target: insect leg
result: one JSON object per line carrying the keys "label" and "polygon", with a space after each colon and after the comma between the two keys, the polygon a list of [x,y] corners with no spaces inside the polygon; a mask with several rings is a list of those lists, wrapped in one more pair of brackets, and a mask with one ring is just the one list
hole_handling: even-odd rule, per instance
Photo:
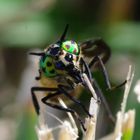
{"label": "insect leg", "polygon": [[39,105],[35,92],[38,91],[53,91],[53,92],[57,90],[57,88],[53,88],[39,87],[32,87],[31,90],[31,94],[33,102],[34,107],[37,114],[38,115],[39,115],[39,111],[40,109]]}
{"label": "insect leg", "polygon": [[[107,102],[102,92],[94,78],[92,78],[92,81],[93,87],[95,90],[99,98],[103,104],[108,115],[110,119],[114,124],[115,120],[115,119]],[[111,89],[111,87],[107,72],[103,63],[99,57],[95,58],[97,57],[94,57],[90,64],[88,65],[90,66],[85,65],[86,63],[85,64],[83,58],[82,61],[85,67],[85,69],[89,69],[85,71],[87,75],[87,72],[91,73],[90,72],[89,68],[94,64],[95,64],[95,62],[99,61],[100,64],[102,68],[102,71],[104,75],[107,86],[108,87]]]}
{"label": "insect leg", "polygon": [[99,62],[99,64],[101,68],[105,81],[106,85],[108,90],[113,90],[117,88],[121,87],[125,85],[127,81],[126,80],[122,83],[116,86],[112,87],[111,86],[109,78],[107,71],[103,62],[99,56],[95,56],[91,61],[89,64],[89,67],[93,66],[96,62]]}
{"label": "insect leg", "polygon": [[[84,59],[81,57],[81,59],[80,59],[80,64],[82,69],[82,73],[86,73],[90,81],[92,81],[92,75],[91,75],[91,71],[90,71],[88,64],[84,61]],[[85,67],[85,70],[83,70],[84,67]],[[83,66],[85,66],[83,67]]]}
{"label": "insect leg", "polygon": [[42,97],[42,102],[49,106],[54,108],[57,109],[62,110],[68,112],[70,112],[77,118],[81,125],[85,132],[86,130],[84,126],[84,123],[80,118],[78,114],[72,109],[68,108],[64,108],[61,106],[46,102],[47,100],[54,97],[55,96],[57,96],[64,93],[60,92],[58,92],[58,88],[53,88],[39,87],[32,87],[31,90],[33,103],[37,114],[39,115],[39,111],[40,109],[39,104],[37,98],[35,94],[36,91],[51,91],[56,93],[47,94],[49,95],[47,96],[43,98]]}
{"label": "insect leg", "polygon": [[111,86],[108,74],[104,64],[103,63],[103,62],[99,56],[95,56],[89,64],[89,68],[90,67],[98,61],[100,65],[103,75],[104,76],[106,85],[108,89],[111,89]]}
{"label": "insect leg", "polygon": [[61,94],[63,94],[63,92],[59,91],[59,88],[58,91],[56,93],[47,95],[46,97],[42,98],[42,102],[47,105],[53,108],[63,111],[72,113],[80,123],[84,131],[86,131],[86,129],[84,125],[84,123],[79,116],[76,111],[70,108],[64,108],[63,106],[51,103],[50,103],[46,101],[52,98]]}
{"label": "insect leg", "polygon": [[107,90],[114,90],[123,86],[127,83],[127,80],[125,80],[125,81],[118,85],[111,87],[112,88]]}
{"label": "insect leg", "polygon": [[82,102],[77,99],[71,96],[65,89],[65,88],[69,88],[70,87],[66,87],[62,85],[58,85],[60,90],[64,93],[63,94],[71,100],[78,105],[82,106],[81,107],[90,118],[91,116],[91,115],[84,105],[81,103]]}
{"label": "insect leg", "polygon": [[39,76],[35,77],[36,80],[40,80],[41,78],[41,72],[39,68],[38,73],[39,71]]}
{"label": "insect leg", "polygon": [[108,115],[110,120],[115,124],[115,120],[116,120],[112,113],[112,112],[108,104],[108,103],[105,98],[102,92],[97,83],[95,79],[93,77],[93,83],[92,81],[93,88],[94,88],[97,95],[100,100],[99,101],[101,100],[101,102],[103,105]]}

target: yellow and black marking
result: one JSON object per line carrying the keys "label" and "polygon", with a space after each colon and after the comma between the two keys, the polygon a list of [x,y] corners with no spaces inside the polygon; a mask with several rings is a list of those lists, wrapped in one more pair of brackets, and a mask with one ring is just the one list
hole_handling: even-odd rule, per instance
{"label": "yellow and black marking", "polygon": [[45,55],[45,59],[43,56],[40,60],[40,68],[43,72],[46,77],[55,77],[57,74],[53,60],[53,58],[52,57],[47,55],[46,57]]}

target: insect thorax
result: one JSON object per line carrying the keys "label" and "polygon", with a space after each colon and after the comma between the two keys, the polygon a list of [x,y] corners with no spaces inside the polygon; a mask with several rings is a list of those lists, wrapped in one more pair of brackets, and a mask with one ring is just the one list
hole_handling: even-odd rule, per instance
{"label": "insect thorax", "polygon": [[42,57],[41,58],[39,64],[40,65],[40,69],[46,77],[55,77],[57,74],[54,64],[53,59],[51,56],[46,55]]}

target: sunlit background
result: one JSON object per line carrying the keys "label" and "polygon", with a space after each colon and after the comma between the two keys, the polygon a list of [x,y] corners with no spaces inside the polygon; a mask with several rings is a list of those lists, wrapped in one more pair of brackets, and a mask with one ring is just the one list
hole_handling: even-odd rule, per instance
{"label": "sunlit background", "polygon": [[[37,63],[38,57],[29,56],[28,52],[32,50],[39,50],[44,48],[49,44],[57,41],[63,31],[67,22],[70,26],[67,37],[69,39],[73,39],[78,42],[84,41],[89,38],[102,37],[109,45],[112,52],[112,56],[106,65],[112,85],[117,85],[125,80],[128,70],[129,65],[135,66],[135,75],[128,103],[127,108],[136,108],[136,122],[133,140],[138,140],[140,137],[139,129],[140,119],[140,105],[137,100],[137,98],[133,90],[136,83],[140,78],[140,22],[140,0],[60,0],[0,0],[0,140],[36,140],[37,138],[35,131],[36,117],[31,101],[30,90],[32,86],[37,84],[34,77],[38,74]],[[106,88],[101,73],[95,72],[94,76],[96,77],[99,84],[103,90],[114,114],[119,110],[123,92],[123,88],[109,93],[105,91]],[[110,133],[113,127],[109,120],[105,112],[100,115],[104,114],[104,116],[100,118],[102,120],[98,129],[97,137],[100,137]],[[84,100],[85,95],[81,95],[81,100]],[[87,104],[89,98],[87,96]]]}

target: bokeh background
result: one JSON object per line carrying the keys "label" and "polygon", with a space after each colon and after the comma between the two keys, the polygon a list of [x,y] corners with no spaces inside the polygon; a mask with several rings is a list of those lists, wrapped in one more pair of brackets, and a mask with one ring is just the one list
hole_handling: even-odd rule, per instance
{"label": "bokeh background", "polygon": [[[49,44],[57,41],[63,31],[64,27],[68,23],[70,26],[67,37],[78,42],[83,41],[89,38],[102,37],[109,45],[112,52],[112,56],[106,65],[112,85],[117,85],[125,80],[128,70],[128,66],[131,65],[135,66],[135,75],[128,102],[127,108],[136,108],[136,122],[133,140],[138,140],[140,137],[139,129],[140,119],[140,105],[138,102],[133,90],[136,83],[140,78],[140,62],[139,64],[140,56],[140,0],[63,0],[0,0],[0,139],[5,140],[33,140],[37,139],[34,126],[36,122],[36,115],[32,106],[30,94],[30,88],[37,83],[34,78],[37,74],[37,57],[28,56],[29,51],[34,50],[38,51],[44,48]],[[95,72],[94,75],[102,88],[105,95],[110,105],[114,115],[120,107],[120,105],[123,93],[123,88],[108,93],[104,90],[106,89],[103,78],[100,72]],[[100,120],[102,120],[98,129],[97,138],[105,135],[111,131],[113,127],[107,117],[105,111],[102,111]],[[88,104],[89,98],[85,101],[85,95],[83,93],[80,99]]]}

